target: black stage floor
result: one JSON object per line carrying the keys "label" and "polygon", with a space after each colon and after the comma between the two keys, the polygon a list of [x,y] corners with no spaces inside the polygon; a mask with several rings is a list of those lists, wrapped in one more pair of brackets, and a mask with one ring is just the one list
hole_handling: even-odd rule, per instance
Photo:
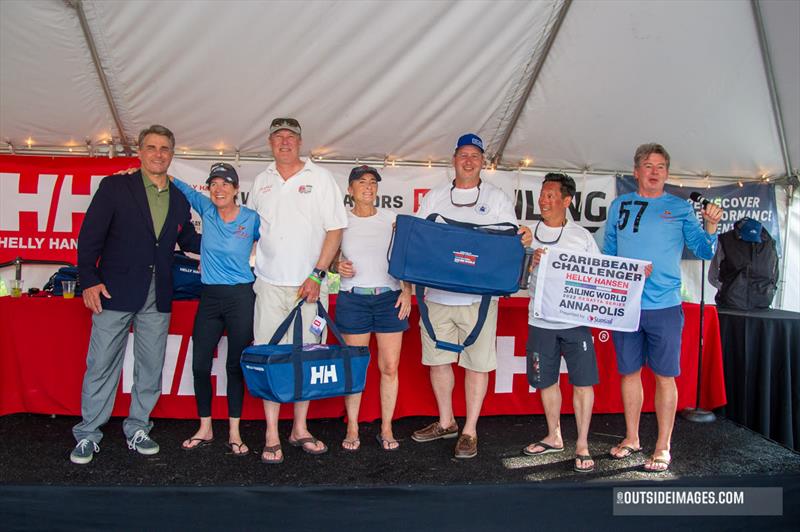
{"label": "black stage floor", "polygon": [[[455,439],[419,444],[407,437],[414,430],[432,421],[428,418],[408,418],[395,421],[395,435],[403,439],[399,452],[382,452],[375,439],[379,424],[362,424],[362,450],[352,454],[338,447],[344,434],[343,420],[311,420],[310,430],[329,445],[330,453],[313,457],[285,444],[290,422],[281,422],[286,461],[279,465],[262,465],[257,452],[263,445],[264,421],[244,421],[241,434],[254,452],[245,458],[225,453],[226,422],[215,422],[215,444],[193,452],[182,451],[179,444],[197,428],[194,420],[157,420],[151,435],[161,446],[161,453],[147,458],[128,450],[121,432],[121,419],[113,419],[105,428],[100,452],[88,466],[70,464],[68,456],[74,443],[70,430],[77,418],[23,414],[0,417],[0,512],[2,529],[271,529],[281,523],[280,528],[328,530],[530,530],[549,523],[562,529],[619,528],[689,529],[710,525],[715,529],[773,528],[790,530],[800,525],[800,455],[725,419],[701,425],[677,419],[673,441],[673,464],[668,473],[651,474],[640,469],[647,453],[640,453],[624,460],[612,460],[607,450],[625,434],[622,415],[595,415],[592,421],[590,448],[598,466],[594,474],[573,473],[575,418],[563,416],[565,452],[535,458],[521,455],[521,447],[546,435],[544,416],[503,416],[482,418],[479,424],[479,456],[468,461],[452,458]],[[675,518],[613,517],[612,512],[612,487],[643,486],[776,486],[784,488],[784,517],[738,518],[725,517]],[[655,416],[649,414],[642,417],[641,434],[645,452],[652,450],[656,431]]]}

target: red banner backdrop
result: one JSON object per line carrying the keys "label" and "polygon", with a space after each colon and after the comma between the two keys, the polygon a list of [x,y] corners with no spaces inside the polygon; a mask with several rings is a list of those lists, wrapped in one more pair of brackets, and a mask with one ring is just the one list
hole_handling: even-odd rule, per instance
{"label": "red banner backdrop", "polygon": [[53,157],[0,155],[0,264],[19,257],[23,259],[76,261],[77,237],[85,212],[103,176],[140,164],[137,158],[125,158]]}
{"label": "red banner backdrop", "polygon": [[[79,415],[82,379],[91,324],[90,315],[80,299],[25,297],[16,299],[0,297],[0,415],[21,412]],[[525,344],[527,332],[527,298],[501,300],[498,324],[498,370],[491,374],[488,394],[481,412],[486,415],[543,413],[540,395],[530,391],[525,374]],[[163,379],[163,394],[153,413],[154,417],[191,418],[197,415],[191,389],[191,362],[187,356],[196,302],[176,302],[173,311]],[[436,409],[427,369],[421,363],[418,315],[415,307],[411,317],[412,326],[405,335],[400,366],[400,388],[395,416],[435,415]],[[713,408],[726,404],[719,327],[715,307],[706,307],[702,397],[701,406]],[[600,372],[600,384],[596,386],[594,413],[622,412],[622,405],[613,345],[606,330],[593,330]],[[678,409],[695,405],[697,374],[697,339],[699,320],[699,305],[685,304],[685,325],[683,333],[682,374],[677,380],[679,395]],[[375,361],[376,349],[374,344],[360,416],[363,421],[380,418],[378,385],[379,375]],[[339,398],[312,402],[310,417],[336,417],[344,415],[343,401]],[[127,415],[131,395],[124,390],[131,374],[124,372],[113,415]],[[264,418],[260,401],[247,394],[242,417],[248,419]],[[458,368],[453,404],[457,415],[464,415],[463,372]],[[652,373],[644,370],[645,411],[652,411],[654,385]],[[563,412],[572,412],[572,390],[566,374],[562,374]],[[216,394],[213,400],[213,416],[220,418],[227,417],[226,399]],[[214,368],[224,373],[224,360],[217,358]],[[285,405],[281,417],[291,417],[291,408]],[[215,390],[219,390],[217,378],[212,378]],[[335,313],[335,297],[331,305]]]}

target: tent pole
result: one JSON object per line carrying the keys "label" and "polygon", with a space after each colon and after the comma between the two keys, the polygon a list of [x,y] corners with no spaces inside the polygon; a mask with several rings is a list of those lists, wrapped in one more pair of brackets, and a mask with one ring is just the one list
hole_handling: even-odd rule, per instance
{"label": "tent pole", "polygon": [[76,10],[84,36],[92,57],[92,59],[114,121],[126,156],[132,155],[131,147],[127,136],[123,127],[119,113],[114,101],[108,81],[103,68],[101,62],[93,37],[86,18],[82,0],[72,0],[69,4]]}
{"label": "tent pole", "polygon": [[760,0],[751,0],[751,4],[758,35],[761,54],[769,89],[773,112],[780,143],[786,174],[787,177],[793,175],[791,160],[787,145],[785,130],[783,120],[783,115],[779,97],[777,90],[772,62],[760,7]]}
{"label": "tent pole", "polygon": [[491,159],[492,165],[499,166],[506,146],[537,80],[567,13],[573,0],[564,0],[550,33],[547,38],[542,54],[536,64],[510,120],[497,149]]}
{"label": "tent pole", "polygon": [[[792,164],[787,144],[782,110],[775,80],[774,71],[768,44],[759,0],[751,0],[753,15],[758,35],[761,54],[769,89],[775,123],[780,141],[781,150],[787,178],[793,176]],[[787,208],[786,224],[784,230],[784,252],[781,259],[782,265],[781,269],[783,278],[786,271],[786,255],[785,244],[788,239],[790,216],[789,210]],[[783,308],[784,288],[785,284],[781,282],[778,300],[778,307]],[[786,191],[791,193],[791,187]],[[788,198],[789,203],[792,198]]]}

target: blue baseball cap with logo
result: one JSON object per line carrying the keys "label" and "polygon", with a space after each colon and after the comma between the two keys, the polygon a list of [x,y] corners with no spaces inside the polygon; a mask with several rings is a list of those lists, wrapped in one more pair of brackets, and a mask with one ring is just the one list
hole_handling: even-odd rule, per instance
{"label": "blue baseball cap with logo", "polygon": [[209,176],[206,181],[206,184],[210,184],[214,178],[220,178],[238,188],[239,182],[238,174],[233,166],[227,163],[220,162],[212,165],[210,169]]}
{"label": "blue baseball cap with logo", "polygon": [[761,243],[761,237],[762,223],[747,217],[740,220],[738,229],[740,238],[744,241],[754,243]]}
{"label": "blue baseball cap with logo", "polygon": [[479,149],[483,154],[484,150],[484,145],[482,139],[476,135],[472,133],[468,133],[463,135],[458,139],[456,147],[456,152],[460,148],[464,146],[473,146]]}

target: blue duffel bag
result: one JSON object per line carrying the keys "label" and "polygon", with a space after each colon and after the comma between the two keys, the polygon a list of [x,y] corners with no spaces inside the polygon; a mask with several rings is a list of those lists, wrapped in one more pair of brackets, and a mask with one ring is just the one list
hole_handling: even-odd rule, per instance
{"label": "blue duffel bag", "polygon": [[[492,296],[509,295],[518,291],[522,275],[525,251],[517,231],[518,227],[510,222],[484,225],[455,221],[434,213],[424,219],[407,215],[398,215],[389,258],[389,273],[395,278],[415,284],[418,306],[423,324],[437,348],[457,352],[470,345],[476,340],[484,324]],[[478,320],[472,331],[461,345],[437,340],[429,318],[424,296],[424,287],[483,296],[480,304]],[[434,222],[441,217],[445,223]]]}
{"label": "blue duffel bag", "polygon": [[[317,302],[317,313],[324,318],[340,345],[302,344],[303,326],[300,309],[303,303],[302,299],[275,332],[268,344],[250,346],[243,351],[240,362],[248,389],[252,395],[275,402],[285,403],[334,397],[363,392],[370,355],[368,346],[348,346],[321,303]],[[278,344],[284,336],[294,319],[293,344]]]}

